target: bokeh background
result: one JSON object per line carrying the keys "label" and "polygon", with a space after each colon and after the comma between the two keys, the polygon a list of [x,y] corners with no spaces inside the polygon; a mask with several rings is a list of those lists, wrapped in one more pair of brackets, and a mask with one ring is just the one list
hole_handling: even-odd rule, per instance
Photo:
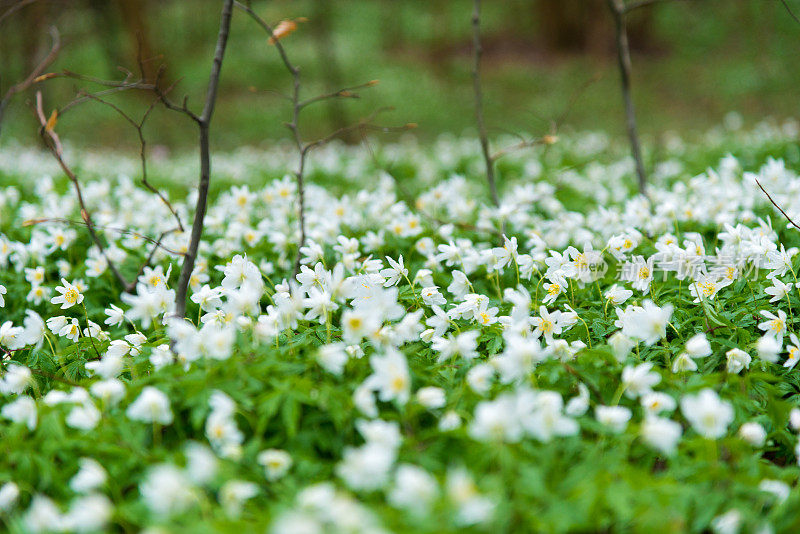
{"label": "bokeh background", "polygon": [[[392,106],[379,120],[387,124],[418,123],[415,134],[426,140],[446,132],[471,133],[474,122],[471,82],[471,0],[254,0],[253,7],[268,21],[307,16],[308,21],[283,41],[293,61],[301,67],[306,96],[378,78],[380,85],[360,91],[361,98],[316,105],[305,114],[302,126],[308,139],[367,115],[378,107]],[[688,0],[662,3],[638,11],[628,20],[633,50],[633,85],[641,131],[652,139],[669,131],[698,132],[723,122],[730,111],[739,112],[745,124],[800,115],[800,25],[790,17],[780,0]],[[487,122],[491,133],[599,130],[623,136],[624,123],[614,51],[613,28],[604,0],[484,0],[482,22],[485,49],[483,77]],[[64,43],[58,60],[49,70],[66,69],[103,78],[122,77],[117,65],[135,70],[138,41],[153,70],[163,63],[168,82],[179,81],[172,97],[188,95],[190,107],[201,108],[218,26],[220,2],[215,0],[39,0],[19,10],[0,24],[0,92],[24,76],[49,49],[48,26],[56,25]],[[243,13],[235,12],[212,134],[215,149],[270,143],[288,135],[283,123],[290,117],[290,104],[272,91],[288,92],[291,80],[261,30]],[[101,148],[128,148],[136,145],[135,131],[102,105],[88,102],[65,115],[58,125],[61,136],[72,145]],[[147,127],[148,142],[175,149],[195,145],[195,132],[182,116],[158,109]],[[30,106],[32,91],[14,97],[7,114],[0,143],[37,143],[36,125]],[[56,79],[42,84],[48,109],[65,105],[80,88],[99,89],[74,80]],[[127,110],[144,110],[150,96],[131,94],[117,95],[114,100]],[[786,1],[800,14],[799,0]],[[0,0],[2,11],[15,2]]]}

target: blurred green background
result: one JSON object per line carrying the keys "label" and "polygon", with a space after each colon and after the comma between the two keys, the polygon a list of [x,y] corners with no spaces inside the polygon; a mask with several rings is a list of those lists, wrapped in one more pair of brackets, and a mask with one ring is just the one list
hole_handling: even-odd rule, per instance
{"label": "blurred green background", "polygon": [[[394,108],[377,119],[384,124],[418,123],[415,135],[427,140],[444,132],[470,133],[474,123],[471,83],[471,0],[255,0],[252,7],[270,23],[299,16],[310,19],[282,41],[294,62],[301,67],[306,97],[379,78],[378,86],[359,91],[361,98],[315,105],[304,115],[301,126],[307,138],[317,137],[386,105]],[[730,110],[740,112],[746,125],[768,117],[781,118],[800,115],[800,24],[792,20],[779,0],[692,0],[662,3],[639,10],[628,20],[633,49],[633,89],[642,133],[652,136],[671,130],[686,134],[716,126]],[[489,133],[515,132],[548,133],[555,124],[559,131],[594,129],[622,136],[624,125],[611,22],[604,0],[484,0],[482,22],[485,47],[483,84]],[[220,0],[39,0],[18,10],[0,24],[0,93],[24,76],[49,47],[48,25],[58,26],[64,45],[52,70],[66,69],[103,78],[122,78],[117,65],[136,71],[137,34],[141,36],[151,69],[164,64],[168,82],[180,81],[172,95],[177,101],[187,94],[190,108],[200,111],[219,21]],[[290,103],[270,91],[289,92],[291,80],[262,31],[243,13],[236,10],[212,130],[212,142],[218,150],[265,143],[288,136],[283,123],[290,118]],[[126,148],[136,146],[136,131],[105,107],[91,102],[73,108],[60,119],[57,128],[65,141],[81,147]],[[196,132],[183,116],[158,109],[146,128],[149,143],[177,149],[196,144]],[[0,142],[38,143],[29,92],[15,96],[8,110]],[[42,83],[47,110],[65,105],[82,88],[98,90],[97,86],[69,79],[55,79]],[[148,107],[149,94],[117,94],[112,101],[135,114]],[[0,1],[0,13],[16,2]],[[786,1],[800,14],[799,0]]]}

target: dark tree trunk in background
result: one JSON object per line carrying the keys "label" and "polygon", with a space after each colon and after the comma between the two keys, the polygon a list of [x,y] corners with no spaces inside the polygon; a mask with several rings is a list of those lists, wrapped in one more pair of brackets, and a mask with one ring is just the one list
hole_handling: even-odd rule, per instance
{"label": "dark tree trunk in background", "polygon": [[147,6],[147,0],[117,0],[118,5],[124,28],[127,34],[129,55],[135,59],[141,55],[143,70],[143,75],[146,82],[150,83],[154,82],[157,71],[161,63],[155,59],[156,54],[151,44],[151,37],[149,33]]}
{"label": "dark tree trunk in background", "polygon": [[[614,25],[608,14],[604,0],[537,0],[531,4],[542,44],[547,52],[556,53],[586,53],[605,54],[614,50]],[[652,13],[654,8],[646,8],[630,14],[627,21],[630,44],[633,49],[648,49],[653,45],[652,32]]]}

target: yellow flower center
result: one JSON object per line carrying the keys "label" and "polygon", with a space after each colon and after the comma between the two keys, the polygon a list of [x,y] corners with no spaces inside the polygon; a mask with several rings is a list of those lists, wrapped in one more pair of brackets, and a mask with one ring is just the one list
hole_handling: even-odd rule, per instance
{"label": "yellow flower center", "polygon": [[402,391],[405,387],[406,381],[404,377],[400,376],[397,376],[392,379],[391,384],[393,391],[397,392]]}
{"label": "yellow flower center", "polygon": [[75,304],[78,299],[78,293],[75,289],[69,288],[64,294],[64,300],[70,304]]}

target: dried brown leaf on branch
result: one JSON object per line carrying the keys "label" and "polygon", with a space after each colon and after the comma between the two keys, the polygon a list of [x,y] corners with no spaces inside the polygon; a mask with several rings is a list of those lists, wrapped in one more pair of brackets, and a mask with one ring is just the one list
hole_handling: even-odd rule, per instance
{"label": "dried brown leaf on branch", "polygon": [[287,19],[281,21],[272,32],[272,36],[270,37],[268,42],[271,44],[275,44],[279,40],[289,35],[298,29],[298,22],[307,22],[307,18],[301,17],[293,20]]}
{"label": "dried brown leaf on branch", "polygon": [[58,112],[55,108],[52,112],[45,125],[45,132],[52,132],[57,124],[58,116]]}

